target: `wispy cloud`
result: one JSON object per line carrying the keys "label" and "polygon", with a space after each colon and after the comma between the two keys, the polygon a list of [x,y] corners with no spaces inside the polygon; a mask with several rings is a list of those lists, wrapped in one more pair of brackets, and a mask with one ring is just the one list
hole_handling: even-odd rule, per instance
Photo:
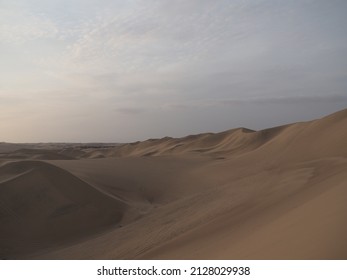
{"label": "wispy cloud", "polygon": [[24,44],[29,41],[46,38],[55,38],[59,37],[59,30],[57,26],[47,17],[43,15],[36,15],[26,11],[18,10],[14,10],[0,9],[0,36],[2,43]]}
{"label": "wispy cloud", "polygon": [[[93,0],[58,1],[32,0],[13,1],[4,0],[0,12],[0,51],[1,55],[0,98],[3,118],[21,110],[45,120],[55,122],[60,118],[62,132],[64,126],[81,125],[84,117],[93,123],[125,115],[135,130],[145,124],[153,124],[152,132],[162,129],[157,123],[166,118],[178,127],[184,118],[200,119],[205,114],[215,119],[204,122],[207,131],[209,125],[225,121],[230,117],[229,109],[248,104],[261,107],[265,104],[296,106],[300,104],[312,104],[320,110],[325,103],[328,108],[338,109],[346,103],[345,95],[347,87],[346,33],[343,27],[347,24],[345,13],[347,5],[344,1],[289,1],[261,0],[257,1],[201,0],[149,1]],[[124,122],[115,122],[115,129],[124,130]],[[16,125],[19,131],[25,122],[18,121]],[[0,128],[5,125],[0,119]],[[239,120],[245,112],[239,113]],[[127,135],[135,135],[126,130]]]}

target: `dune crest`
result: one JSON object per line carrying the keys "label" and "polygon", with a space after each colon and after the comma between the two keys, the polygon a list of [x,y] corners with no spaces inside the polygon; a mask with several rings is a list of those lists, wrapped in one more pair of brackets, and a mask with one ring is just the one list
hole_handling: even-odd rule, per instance
{"label": "dune crest", "polygon": [[267,149],[268,146],[285,149],[288,145],[295,145],[303,147],[310,149],[320,157],[320,150],[326,150],[329,154],[334,148],[339,156],[341,152],[346,156],[346,151],[342,147],[347,136],[346,125],[347,127],[347,109],[346,109],[320,119],[307,122],[291,124],[257,131],[244,128],[239,128],[217,133],[207,133],[179,138],[173,138],[167,137],[160,139],[151,139],[141,142],[136,142],[118,146],[111,152],[109,151],[108,156],[122,156],[126,157],[131,156],[151,156],[168,155],[191,154],[203,154],[215,156],[223,155],[233,157],[256,150]]}

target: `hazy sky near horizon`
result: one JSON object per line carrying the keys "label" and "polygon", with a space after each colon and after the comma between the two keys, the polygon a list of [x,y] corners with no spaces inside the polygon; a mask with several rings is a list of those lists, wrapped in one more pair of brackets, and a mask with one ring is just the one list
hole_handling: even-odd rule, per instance
{"label": "hazy sky near horizon", "polygon": [[254,129],[259,129],[292,122],[316,118],[347,107],[347,0],[234,0],[50,0],[0,0],[0,141],[15,142],[47,142],[51,141],[82,142],[104,141],[109,142],[124,142],[167,136],[177,136],[210,131],[215,132],[242,126]]}

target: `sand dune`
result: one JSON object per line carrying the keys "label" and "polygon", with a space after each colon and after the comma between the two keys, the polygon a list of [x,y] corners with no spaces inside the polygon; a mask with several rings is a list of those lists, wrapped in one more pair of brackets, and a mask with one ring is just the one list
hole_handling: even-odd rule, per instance
{"label": "sand dune", "polygon": [[3,164],[0,168],[0,208],[1,214],[0,253],[2,258],[14,256],[49,246],[59,244],[65,240],[84,236],[86,232],[97,232],[107,226],[115,227],[121,220],[126,207],[123,202],[99,192],[92,186],[71,174],[48,163],[37,161],[23,161]]}
{"label": "sand dune", "polygon": [[293,124],[257,131],[239,128],[219,133],[208,133],[178,138],[151,139],[146,141],[113,146],[99,147],[86,146],[36,147],[2,148],[0,162],[0,258],[78,259],[326,259],[347,259],[347,205],[345,201],[347,194],[347,109],[317,120]]}

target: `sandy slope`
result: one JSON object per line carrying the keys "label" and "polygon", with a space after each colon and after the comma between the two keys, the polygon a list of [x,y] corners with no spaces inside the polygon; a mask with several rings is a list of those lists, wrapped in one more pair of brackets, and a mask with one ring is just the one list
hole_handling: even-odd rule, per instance
{"label": "sandy slope", "polygon": [[0,161],[0,258],[123,259],[143,258],[176,259],[347,259],[347,203],[347,109],[318,120],[256,131],[241,128],[215,134],[209,133],[177,139],[172,138],[154,139],[113,147],[80,149],[73,147],[36,152],[25,150],[4,152]]}

